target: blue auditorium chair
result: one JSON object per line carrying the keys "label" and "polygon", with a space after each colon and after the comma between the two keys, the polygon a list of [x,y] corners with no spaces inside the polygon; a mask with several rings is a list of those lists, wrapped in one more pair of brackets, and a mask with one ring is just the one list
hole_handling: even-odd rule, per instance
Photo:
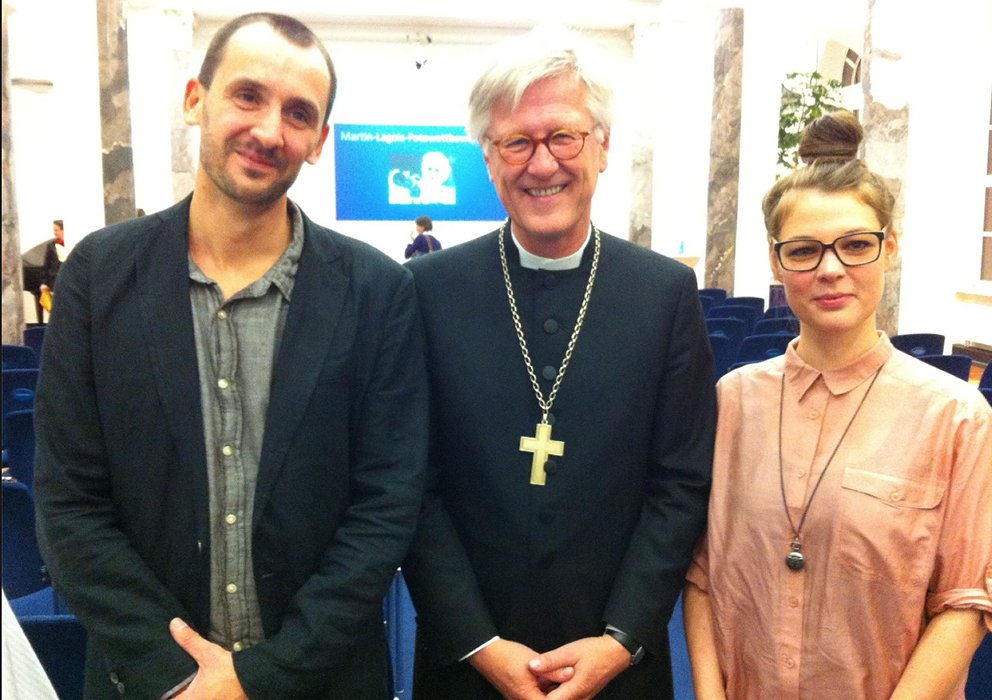
{"label": "blue auditorium chair", "polygon": [[966,700],[989,700],[992,696],[992,634],[986,634],[972,660],[965,689]]}
{"label": "blue auditorium chair", "polygon": [[965,381],[969,381],[972,361],[970,357],[966,355],[955,354],[947,355],[932,355],[926,354],[919,357],[919,359],[926,363],[943,370]]}
{"label": "blue auditorium chair", "polygon": [[785,305],[779,305],[777,306],[772,306],[766,309],[763,315],[763,318],[779,318],[784,317],[795,318],[795,314],[789,306]]}
{"label": "blue auditorium chair", "polygon": [[35,443],[33,419],[34,411],[29,409],[25,410],[12,411],[3,417],[3,443],[4,449],[7,453],[7,465],[10,470],[10,475],[30,489],[33,489]]}
{"label": "blue auditorium chair", "polygon": [[753,328],[761,314],[757,310],[752,307],[743,305],[719,304],[710,308],[706,315],[706,319],[729,318],[736,318],[745,321],[745,335],[751,334]]}
{"label": "blue auditorium chair", "polygon": [[703,288],[699,290],[699,295],[702,297],[708,297],[713,299],[716,304],[722,303],[727,298],[728,294],[726,290],[719,288]]}
{"label": "blue auditorium chair", "polygon": [[48,587],[47,577],[35,534],[35,516],[33,500],[30,492],[24,484],[4,480],[2,484],[2,580],[3,590],[12,603],[16,599]]}
{"label": "blue auditorium chair", "polygon": [[992,387],[980,387],[980,391],[989,403],[992,406]]}
{"label": "blue auditorium chair", "polygon": [[762,297],[746,296],[729,296],[723,301],[723,305],[746,306],[756,309],[758,319],[763,316],[765,309],[765,301]]}
{"label": "blue auditorium chair", "polygon": [[753,329],[753,334],[787,333],[794,337],[799,334],[799,323],[796,318],[783,316],[784,317],[765,317],[758,320]]}
{"label": "blue auditorium chair", "polygon": [[731,344],[730,351],[734,358],[743,339],[747,333],[747,324],[745,320],[738,318],[707,318],[705,321],[709,336],[718,335],[727,337]]}
{"label": "blue auditorium chair", "polygon": [[783,354],[792,339],[789,335],[780,333],[757,335],[753,334],[744,338],[738,351],[736,361],[745,363],[762,361]]}
{"label": "blue auditorium chair", "polygon": [[2,369],[33,369],[38,367],[38,363],[37,356],[32,348],[26,345],[2,344]]}
{"label": "blue auditorium chair", "polygon": [[985,367],[981,376],[979,383],[979,388],[992,388],[992,362],[988,362]]}
{"label": "blue auditorium chair", "polygon": [[68,614],[18,617],[18,621],[50,680],[60,700],[79,700],[83,699],[84,672],[86,648],[86,632],[75,616]]}
{"label": "blue auditorium chair", "polygon": [[712,333],[708,337],[714,359],[714,375],[717,380],[726,373],[736,356],[736,349],[733,341],[725,335]]}
{"label": "blue auditorium chair", "polygon": [[680,595],[668,625],[668,629],[674,693],[674,700],[695,700],[695,696],[690,663],[685,635],[682,596]]}
{"label": "blue auditorium chair", "polygon": [[945,338],[943,335],[934,333],[908,333],[893,335],[890,339],[893,346],[898,349],[913,356],[918,357],[925,355],[943,355]]}
{"label": "blue auditorium chair", "polygon": [[3,415],[15,410],[29,409],[33,408],[39,369],[3,369],[2,374],[2,409]]}
{"label": "blue auditorium chair", "polygon": [[44,324],[36,324],[25,328],[24,333],[24,344],[30,347],[34,350],[39,362],[42,354],[42,346],[47,326]]}
{"label": "blue auditorium chair", "polygon": [[407,700],[413,696],[413,671],[415,650],[416,616],[411,598],[401,572],[397,571],[383,604],[385,626],[390,657],[394,700]]}

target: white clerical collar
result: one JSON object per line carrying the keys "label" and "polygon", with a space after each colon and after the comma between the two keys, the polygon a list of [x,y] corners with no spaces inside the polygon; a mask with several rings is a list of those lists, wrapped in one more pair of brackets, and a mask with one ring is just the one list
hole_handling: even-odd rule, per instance
{"label": "white clerical collar", "polygon": [[535,255],[527,251],[520,243],[513,232],[511,224],[511,238],[519,253],[521,266],[527,269],[557,271],[571,270],[579,268],[584,251],[591,238],[591,229],[583,243],[577,251],[563,258],[548,258]]}

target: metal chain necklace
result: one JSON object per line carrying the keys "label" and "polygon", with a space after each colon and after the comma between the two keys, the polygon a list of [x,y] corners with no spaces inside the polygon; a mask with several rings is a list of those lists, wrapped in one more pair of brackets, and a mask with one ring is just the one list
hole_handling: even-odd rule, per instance
{"label": "metal chain necklace", "polygon": [[778,437],[778,453],[782,502],[789,524],[794,536],[791,546],[791,551],[785,556],[785,562],[790,570],[799,571],[805,567],[806,559],[802,551],[801,532],[814,497],[826,473],[879,375],[883,367],[879,367],[837,442],[817,480],[811,493],[803,509],[798,526],[794,525],[788,506],[785,492],[782,442],[785,383],[785,374],[782,375],[780,395]]}
{"label": "metal chain necklace", "polygon": [[596,227],[592,226],[595,244],[591,269],[573,331],[550,393],[545,399],[535,372],[525,338],[513,290],[505,248],[504,236],[508,220],[503,223],[498,233],[500,260],[511,314],[525,366],[542,414],[540,422],[536,425],[535,437],[521,436],[519,450],[533,453],[530,481],[532,485],[546,485],[545,465],[549,456],[564,456],[564,442],[551,439],[551,426],[548,422],[548,417],[569,363],[585,318],[600,258],[601,234]]}

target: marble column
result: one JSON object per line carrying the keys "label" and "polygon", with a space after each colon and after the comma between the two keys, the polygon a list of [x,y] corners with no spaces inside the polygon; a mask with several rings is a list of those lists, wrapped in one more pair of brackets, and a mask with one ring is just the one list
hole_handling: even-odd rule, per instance
{"label": "marble column", "polygon": [[[648,89],[631,96],[636,106],[632,111],[635,116],[632,125],[631,172],[631,198],[629,240],[646,248],[652,248],[653,213],[654,132],[655,124],[654,116],[658,114],[660,90]],[[650,85],[656,77],[658,68],[657,46],[658,26],[654,23],[635,24],[632,44],[634,68],[639,78],[633,82],[640,85]]]}
{"label": "marble column", "polygon": [[2,343],[7,344],[20,344],[23,340],[24,317],[23,304],[22,268],[14,183],[11,129],[10,80],[8,68],[8,32],[7,17],[14,10],[5,2],[2,6],[2,35],[0,45],[2,56],[2,95],[0,99],[2,106],[2,199]]}
{"label": "marble column", "polygon": [[[862,83],[864,95],[864,107],[861,118],[865,134],[863,145],[863,159],[874,172],[883,177],[896,199],[892,225],[901,234],[904,214],[904,179],[906,171],[909,124],[910,117],[906,89],[909,78],[900,43],[907,34],[903,25],[906,15],[899,0],[868,0],[869,16],[865,37],[865,52],[862,62]],[[884,294],[877,312],[878,327],[891,335],[897,333],[901,276],[901,261],[897,260],[886,275]]]}
{"label": "marble column", "polygon": [[705,287],[720,287],[732,294],[734,285],[738,203],[741,112],[741,87],[743,71],[744,11],[740,8],[720,10],[715,48],[713,109],[712,113],[705,277]]}
{"label": "marble column", "polygon": [[101,128],[103,162],[105,220],[107,225],[131,219],[135,216],[135,202],[130,107],[126,25],[123,6],[124,0],[96,0],[99,63]]}

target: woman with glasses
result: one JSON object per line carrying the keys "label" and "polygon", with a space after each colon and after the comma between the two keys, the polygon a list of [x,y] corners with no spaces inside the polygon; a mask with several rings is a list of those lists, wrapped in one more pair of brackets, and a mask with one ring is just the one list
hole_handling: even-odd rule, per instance
{"label": "woman with glasses", "polygon": [[806,165],[776,182],[763,201],[771,267],[800,323],[800,334],[784,355],[728,373],[718,385],[719,414],[708,530],[687,577],[684,611],[697,698],[796,699],[962,698],[969,661],[992,621],[992,410],[973,387],[896,350],[876,325],[875,314],[883,295],[885,271],[895,262],[899,239],[892,222],[893,198],[881,179],[855,157],[863,131],[852,113],[837,111],[811,123],[799,151]]}

